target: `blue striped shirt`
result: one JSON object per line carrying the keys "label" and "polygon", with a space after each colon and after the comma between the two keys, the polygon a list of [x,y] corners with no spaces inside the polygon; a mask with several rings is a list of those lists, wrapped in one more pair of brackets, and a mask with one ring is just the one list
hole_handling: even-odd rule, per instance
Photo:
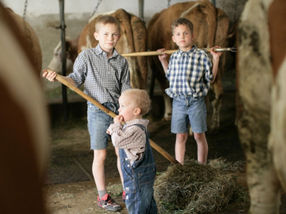
{"label": "blue striped shirt", "polygon": [[81,52],[77,57],[73,67],[73,73],[68,75],[75,83],[79,88],[84,82],[84,92],[96,100],[101,103],[109,102],[118,104],[118,99],[122,91],[130,88],[130,78],[127,60],[123,57],[114,49],[112,57],[108,58],[106,53],[105,53],[98,44],[95,48],[87,49]]}
{"label": "blue striped shirt", "polygon": [[212,65],[211,61],[206,52],[193,46],[191,50],[187,52],[184,52],[180,50],[176,52],[171,55],[167,71],[166,76],[169,81],[169,87],[165,90],[168,95],[173,98],[180,96],[185,96],[183,97],[191,96],[194,98],[206,96],[210,87],[210,83],[213,78],[212,69]]}

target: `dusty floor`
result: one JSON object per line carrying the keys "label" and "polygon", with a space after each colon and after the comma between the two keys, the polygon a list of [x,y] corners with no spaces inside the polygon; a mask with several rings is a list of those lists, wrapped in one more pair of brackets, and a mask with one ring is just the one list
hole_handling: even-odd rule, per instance
{"label": "dusty floor", "polygon": [[[96,197],[97,193],[94,182],[92,180],[91,168],[92,154],[89,150],[88,133],[86,127],[86,117],[81,118],[63,123],[59,123],[53,127],[51,139],[52,143],[50,165],[48,171],[48,177],[46,181],[45,190],[47,197],[47,206],[51,214],[74,214],[103,213],[109,213],[96,206]],[[229,162],[244,161],[244,156],[240,146],[235,125],[225,124],[217,133],[208,133],[207,137],[209,145],[209,159],[223,158]],[[172,155],[174,154],[174,144],[175,136],[170,133],[170,121],[160,120],[151,122],[149,126],[150,138]],[[116,160],[114,150],[111,143],[108,148],[106,166],[107,189],[112,195],[114,199],[124,207],[121,197],[121,185],[119,179],[119,175],[116,168]],[[232,203],[220,213],[225,214],[229,213],[236,214],[247,214],[247,207],[245,203]],[[155,150],[154,153],[155,159],[157,166],[158,172],[164,172],[171,163]],[[187,146],[187,154],[191,159],[196,159],[196,146],[192,137],[190,137]],[[241,186],[246,192],[245,171],[239,171],[234,175]],[[283,202],[281,209],[281,214],[286,213],[285,204],[286,200],[284,195]],[[125,208],[119,213],[127,213]]]}
{"label": "dusty floor", "polygon": [[[96,191],[91,174],[91,169],[92,154],[88,149],[88,134],[85,127],[84,119],[71,125],[59,127],[53,129],[52,139],[53,145],[52,144],[51,162],[48,173],[48,178],[46,188],[48,199],[48,206],[52,213],[58,214],[95,213],[104,213],[102,210],[97,208],[96,201]],[[219,133],[208,136],[210,153],[209,157],[210,159],[222,157],[232,161],[243,159],[243,155],[237,140],[236,132],[234,127],[228,129],[229,136],[223,136]],[[173,148],[174,136],[169,133],[169,121],[158,121],[150,124],[149,128],[152,140],[153,140],[171,154],[174,154]],[[119,180],[119,176],[116,167],[116,161],[113,148],[110,144],[108,148],[108,157],[106,163],[106,174],[108,189],[119,203],[122,203],[120,197],[121,190]],[[154,154],[158,170],[158,172],[163,172],[170,163],[155,150]],[[187,152],[188,156],[196,159],[195,154],[196,149],[193,139],[190,138],[188,145]],[[222,133],[226,133],[225,129]]]}
{"label": "dusty floor", "polygon": [[[51,115],[51,149],[50,160],[45,187],[47,202],[47,206],[51,214],[67,214],[110,213],[103,210],[96,205],[96,200],[97,192],[93,180],[91,170],[91,166],[93,155],[89,149],[89,137],[86,125],[86,116],[85,102],[76,98],[69,107],[69,119],[63,122],[63,110],[61,105],[54,103],[50,103],[49,107]],[[220,158],[225,159],[228,163],[233,163],[237,161],[244,161],[244,155],[240,145],[235,123],[235,103],[234,78],[232,73],[226,78],[232,81],[224,81],[223,108],[221,112],[221,128],[213,133],[208,132],[206,136],[209,144],[209,160]],[[157,144],[163,148],[174,157],[174,147],[175,135],[170,133],[170,121],[160,120],[160,110],[159,106],[163,103],[162,97],[156,95],[152,101],[152,106],[153,110],[149,116],[150,122],[149,126],[150,138]],[[122,190],[119,177],[116,166],[116,159],[113,146],[110,144],[107,152],[108,156],[106,162],[106,178],[107,190],[111,193],[113,198],[124,207],[121,197]],[[219,214],[246,214],[248,209],[247,204],[239,200],[235,200]],[[156,151],[153,149],[158,173],[164,172],[171,163]],[[192,159],[196,159],[196,144],[192,136],[188,139],[186,155]],[[234,173],[234,175],[242,189],[246,192],[246,184],[245,169]],[[286,198],[284,194],[282,199],[281,214],[286,214]],[[120,213],[127,213],[125,207]]]}
{"label": "dusty floor", "polygon": [[[50,212],[54,214],[103,213],[109,213],[97,207],[96,202],[96,198],[97,192],[92,177],[91,170],[92,154],[89,150],[89,138],[86,126],[86,117],[82,117],[74,118],[66,122],[61,122],[53,124],[51,140],[52,141],[51,150],[51,156],[46,183],[45,190],[47,194],[47,204]],[[234,112],[233,105],[225,104],[225,109],[228,113],[224,115],[222,128],[215,133],[208,133],[207,137],[209,145],[209,159],[223,158],[230,162],[234,162],[240,160],[244,160],[244,156],[239,143],[237,133],[234,125]],[[150,138],[173,156],[174,154],[174,147],[175,135],[170,133],[170,121],[160,120],[152,120],[149,126]],[[124,206],[121,199],[121,187],[119,179],[119,175],[116,168],[116,159],[113,147],[110,143],[108,148],[106,166],[106,176],[108,189],[117,202]],[[156,151],[154,151],[154,154],[158,172],[164,172],[171,163]],[[193,138],[190,136],[187,146],[187,154],[191,159],[196,159],[196,145]],[[246,213],[247,208],[243,207],[239,204],[233,204],[224,212],[229,213],[228,209],[233,213]],[[237,176],[241,185],[245,187],[245,179],[244,172],[237,172]],[[233,99],[232,94],[225,93],[225,99]],[[120,213],[127,213],[124,208]]]}

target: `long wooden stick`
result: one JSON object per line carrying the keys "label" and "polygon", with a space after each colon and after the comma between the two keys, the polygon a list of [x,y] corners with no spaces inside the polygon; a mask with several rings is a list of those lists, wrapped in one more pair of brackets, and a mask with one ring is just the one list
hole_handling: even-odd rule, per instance
{"label": "long wooden stick", "polygon": [[[127,53],[121,54],[122,56],[127,57],[144,56],[154,56],[164,54],[171,54],[177,51],[178,50],[165,50],[164,52],[152,51],[141,52]],[[236,52],[236,49],[234,48],[214,48],[214,51],[217,52],[226,52],[224,51]],[[210,48],[201,48],[206,51],[210,51],[212,49]]]}
{"label": "long wooden stick", "polygon": [[[66,79],[64,76],[57,74],[56,79],[58,81],[72,90],[78,94],[85,99],[91,102],[92,103],[101,110],[113,118],[118,115],[116,115],[116,114],[105,107],[100,103],[91,97],[86,94],[82,91],[73,85],[68,81]],[[150,139],[149,138],[150,145],[158,152],[164,157],[172,163],[179,163],[166,151],[161,147],[155,143],[155,142]],[[46,71],[50,72],[52,71],[48,69]]]}

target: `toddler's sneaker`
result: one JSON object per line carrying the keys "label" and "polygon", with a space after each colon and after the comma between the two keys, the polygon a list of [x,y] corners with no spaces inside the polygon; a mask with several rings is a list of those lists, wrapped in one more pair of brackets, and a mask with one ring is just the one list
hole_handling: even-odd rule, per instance
{"label": "toddler's sneaker", "polygon": [[100,200],[99,195],[97,198],[97,202],[98,206],[99,206],[109,211],[113,211],[115,212],[121,210],[121,206],[114,201],[109,194],[105,194]]}
{"label": "toddler's sneaker", "polygon": [[124,190],[122,193],[122,199],[125,204],[126,196],[126,192]]}

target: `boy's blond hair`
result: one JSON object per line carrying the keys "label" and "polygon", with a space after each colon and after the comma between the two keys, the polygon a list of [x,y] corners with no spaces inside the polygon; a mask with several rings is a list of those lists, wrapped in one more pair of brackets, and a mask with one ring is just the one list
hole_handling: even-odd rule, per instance
{"label": "boy's blond hair", "polygon": [[146,114],[150,111],[151,105],[151,101],[148,94],[146,90],[140,89],[127,89],[120,95],[123,96],[127,96],[135,105],[141,109],[141,114],[142,116]]}
{"label": "boy's blond hair", "polygon": [[95,26],[96,31],[97,33],[100,28],[101,23],[102,24],[104,25],[109,24],[113,24],[117,26],[119,32],[120,34],[120,24],[118,20],[114,17],[109,15],[101,15],[103,16],[99,16],[97,19]]}

